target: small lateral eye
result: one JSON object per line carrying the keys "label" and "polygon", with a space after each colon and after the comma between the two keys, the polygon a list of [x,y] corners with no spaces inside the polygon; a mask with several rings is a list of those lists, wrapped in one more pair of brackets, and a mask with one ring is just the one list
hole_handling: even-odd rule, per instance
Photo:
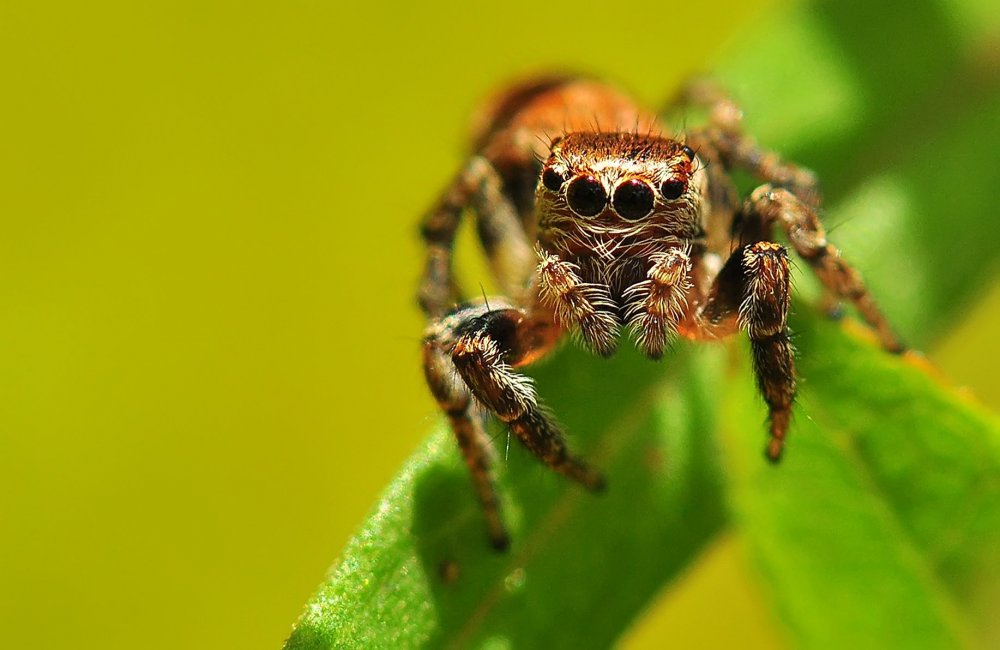
{"label": "small lateral eye", "polygon": [[583,175],[575,178],[571,181],[567,190],[567,199],[569,206],[576,214],[586,217],[594,216],[602,212],[607,204],[608,197],[601,182],[592,176]]}
{"label": "small lateral eye", "polygon": [[682,146],[682,151],[689,160],[693,161],[695,156],[695,152],[688,145]]}
{"label": "small lateral eye", "polygon": [[676,200],[683,194],[686,188],[686,184],[684,181],[676,180],[664,180],[660,186],[660,192],[664,199],[669,200]]}
{"label": "small lateral eye", "polygon": [[647,216],[653,211],[654,203],[654,191],[647,183],[637,179],[632,179],[621,182],[615,189],[612,200],[612,204],[616,212],[623,218],[629,220],[638,220]]}
{"label": "small lateral eye", "polygon": [[553,192],[558,192],[559,190],[565,182],[565,178],[551,167],[546,167],[542,174],[542,183],[547,189]]}

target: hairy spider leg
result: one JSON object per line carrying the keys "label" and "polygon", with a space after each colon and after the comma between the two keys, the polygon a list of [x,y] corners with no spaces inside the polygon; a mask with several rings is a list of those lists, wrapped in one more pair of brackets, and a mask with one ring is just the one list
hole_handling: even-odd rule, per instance
{"label": "hairy spider leg", "polygon": [[452,272],[452,260],[455,236],[464,210],[472,206],[477,218],[477,232],[500,288],[506,295],[515,297],[523,293],[532,265],[533,254],[521,220],[512,203],[504,193],[502,179],[489,161],[481,156],[474,156],[456,177],[423,221],[421,231],[427,250],[425,266],[417,298],[425,314],[431,318],[442,318],[461,298]]}
{"label": "hairy spider leg", "polygon": [[856,270],[841,258],[840,251],[826,239],[826,234],[815,211],[789,190],[764,185],[754,190],[745,205],[744,212],[747,218],[758,221],[769,239],[773,224],[778,224],[784,231],[798,255],[808,263],[826,288],[836,296],[851,301],[864,319],[876,332],[883,347],[890,352],[899,353],[905,351],[905,346],[894,332]]}
{"label": "hairy spider leg", "polygon": [[763,181],[782,187],[787,187],[803,201],[814,207],[819,207],[822,201],[817,179],[811,170],[788,162],[775,152],[760,148],[755,139],[744,133],[742,122],[742,111],[734,101],[713,82],[704,81],[691,84],[686,88],[679,103],[683,105],[693,105],[707,109],[709,116],[709,124],[690,133],[688,137],[697,152],[699,143],[708,142],[727,169],[739,168],[746,169]]}
{"label": "hairy spider leg", "polygon": [[796,375],[793,349],[790,342],[787,321],[791,289],[789,265],[786,251],[781,245],[765,241],[760,241],[745,247],[739,257],[744,277],[744,297],[739,310],[739,324],[749,335],[758,387],[769,408],[770,432],[771,439],[766,451],[767,458],[774,463],[780,460],[796,390]]}
{"label": "hairy spider leg", "polygon": [[423,352],[424,371],[428,386],[448,420],[470,473],[475,493],[480,503],[486,522],[487,534],[492,546],[501,551],[509,546],[509,536],[503,523],[501,507],[490,463],[493,454],[491,444],[481,419],[475,411],[471,394],[465,385],[457,376],[443,340],[447,333],[435,331],[433,327],[426,337]]}
{"label": "hairy spider leg", "polygon": [[758,389],[769,408],[770,440],[766,449],[766,456],[772,463],[780,460],[789,425],[790,415],[796,391],[796,376],[793,351],[787,326],[790,292],[790,272],[787,254],[782,246],[773,242],[759,241],[743,246],[730,256],[716,277],[702,306],[690,320],[682,325],[682,332],[694,339],[714,339],[728,336],[738,327],[746,332],[750,340],[754,368]]}
{"label": "hairy spider leg", "polygon": [[593,490],[603,489],[605,479],[569,452],[562,434],[550,415],[540,407],[531,379],[514,371],[516,367],[529,364],[549,352],[562,334],[562,329],[546,318],[532,317],[523,308],[488,309],[479,314],[472,312],[456,326],[457,337],[451,355],[456,369],[478,401],[505,423],[525,447],[551,468]]}
{"label": "hairy spider leg", "polygon": [[533,317],[525,310],[504,306],[491,308],[483,304],[463,308],[430,327],[424,341],[425,375],[442,409],[447,413],[473,477],[473,481],[486,518],[491,541],[498,550],[506,547],[507,533],[502,523],[496,491],[487,460],[485,437],[478,423],[470,412],[473,407],[469,393],[489,411],[498,417],[527,449],[552,469],[594,491],[604,489],[605,479],[568,450],[563,434],[553,419],[540,404],[530,379],[514,371],[515,367],[531,363],[550,351],[564,331],[543,313]]}

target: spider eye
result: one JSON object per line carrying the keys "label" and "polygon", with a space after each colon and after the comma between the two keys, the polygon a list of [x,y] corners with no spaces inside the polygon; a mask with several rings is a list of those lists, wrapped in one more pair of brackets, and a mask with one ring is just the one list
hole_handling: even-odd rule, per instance
{"label": "spider eye", "polygon": [[566,180],[562,175],[550,167],[546,167],[542,174],[542,183],[547,189],[553,192],[558,192]]}
{"label": "spider eye", "polygon": [[646,183],[638,179],[630,179],[619,184],[614,192],[612,204],[616,212],[623,218],[629,220],[638,220],[647,216],[652,212],[654,204],[654,193],[652,188]]}
{"label": "spider eye", "polygon": [[686,184],[684,181],[676,180],[666,180],[661,183],[660,188],[660,192],[664,199],[669,200],[676,200],[683,194],[686,188]]}
{"label": "spider eye", "polygon": [[688,145],[682,146],[682,151],[689,160],[693,161],[695,156],[695,152]]}
{"label": "spider eye", "polygon": [[570,181],[567,193],[567,200],[571,209],[580,216],[589,217],[594,216],[602,212],[607,204],[608,198],[603,186],[597,179],[591,176],[579,176]]}

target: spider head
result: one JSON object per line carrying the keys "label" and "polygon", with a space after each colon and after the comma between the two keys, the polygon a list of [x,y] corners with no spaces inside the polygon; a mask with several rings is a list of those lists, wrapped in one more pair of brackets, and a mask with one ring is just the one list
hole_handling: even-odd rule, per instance
{"label": "spider head", "polygon": [[654,237],[692,238],[698,234],[705,179],[692,150],[676,140],[630,133],[571,133],[553,142],[550,155],[543,168],[537,190],[538,220],[543,236],[551,240],[563,234],[573,235],[580,241],[620,237],[644,240]]}

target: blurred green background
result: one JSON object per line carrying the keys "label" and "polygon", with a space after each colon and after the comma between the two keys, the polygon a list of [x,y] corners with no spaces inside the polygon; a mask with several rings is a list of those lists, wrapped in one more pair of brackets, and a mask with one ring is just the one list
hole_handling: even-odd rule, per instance
{"label": "blurred green background", "polygon": [[[415,221],[462,160],[469,114],[484,95],[511,76],[556,67],[604,75],[658,106],[684,78],[710,69],[736,35],[745,44],[755,25],[782,7],[776,2],[632,3],[606,15],[584,6],[521,1],[474,9],[457,3],[400,7],[316,2],[5,3],[0,8],[0,436],[0,647],[277,648],[338,551],[402,461],[435,422],[436,412],[422,385],[416,348],[423,324],[412,300],[420,262]],[[739,539],[729,537],[715,546],[689,576],[669,590],[627,639],[633,647],[651,646],[667,631],[675,642],[770,647],[779,638],[742,559]],[[1000,407],[1000,391],[985,360],[999,358],[1000,290],[993,289],[931,356],[957,384],[973,386],[985,403]]]}

